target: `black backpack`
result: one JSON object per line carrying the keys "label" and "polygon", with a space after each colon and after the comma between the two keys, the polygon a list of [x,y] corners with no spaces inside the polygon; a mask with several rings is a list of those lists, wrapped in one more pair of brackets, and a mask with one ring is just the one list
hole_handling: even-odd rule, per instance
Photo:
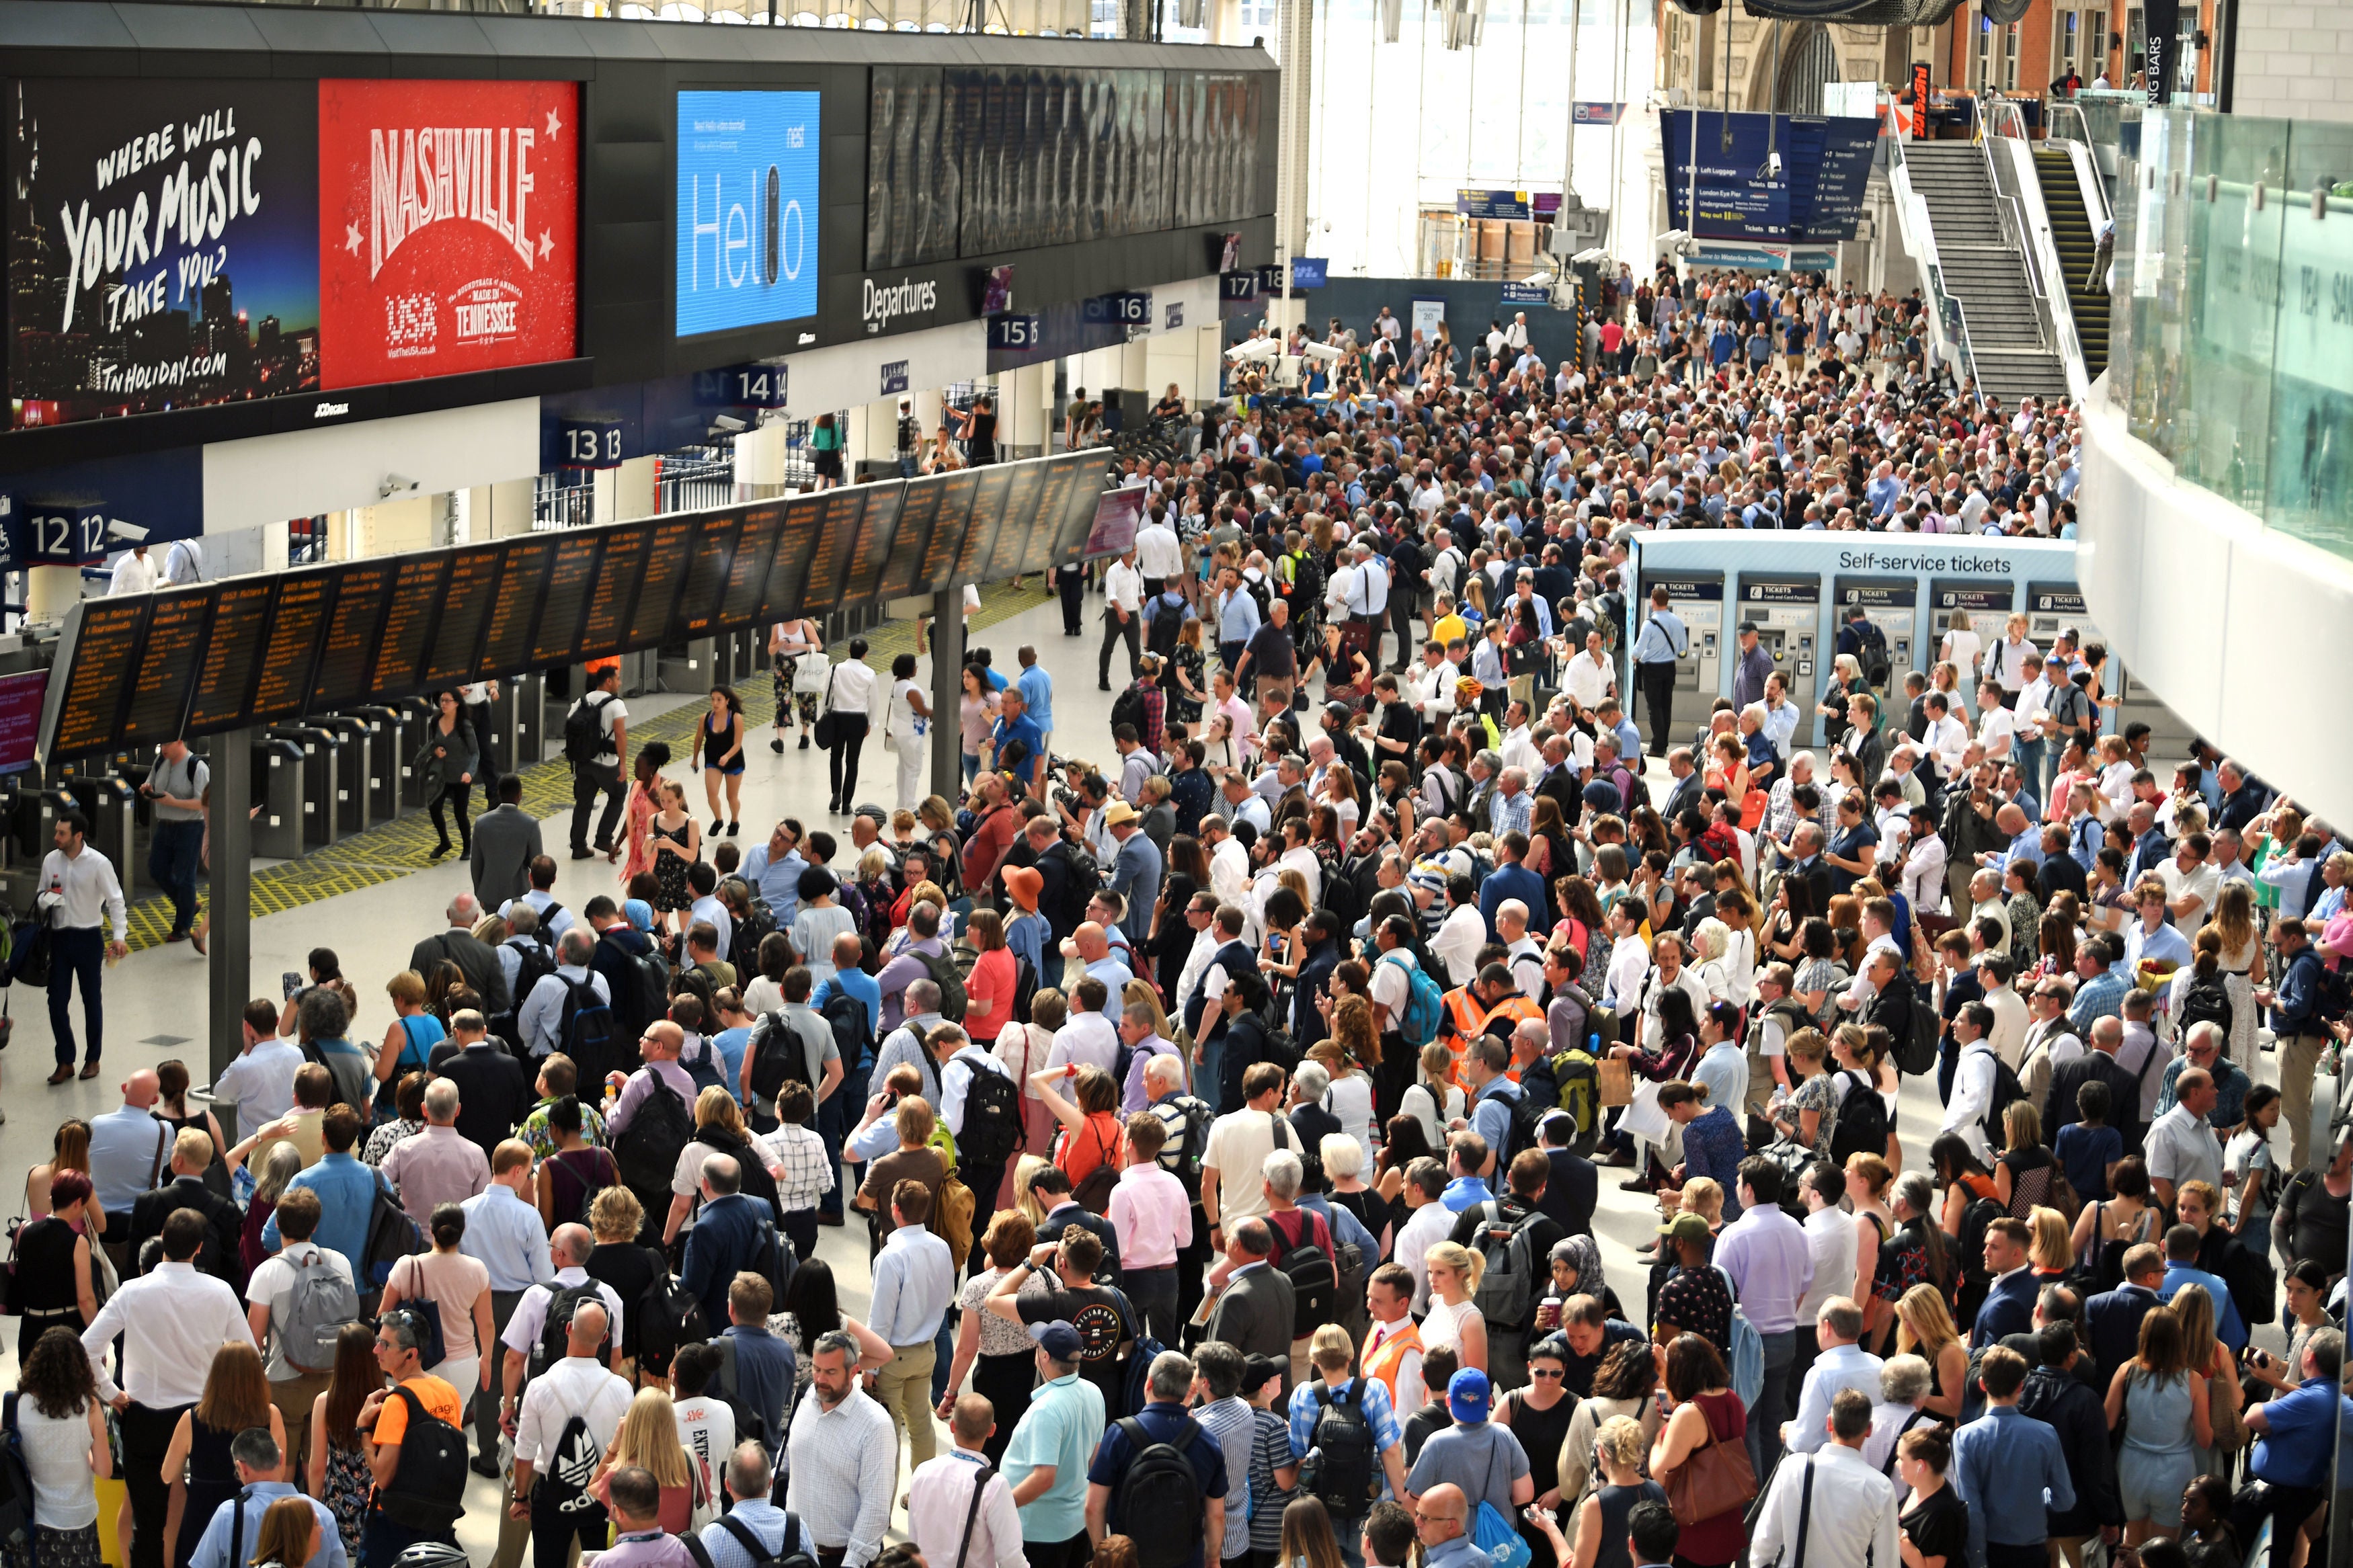
{"label": "black backpack", "polygon": [[467,1436],[459,1428],[432,1415],[410,1388],[396,1385],[390,1393],[406,1403],[408,1415],[396,1470],[389,1486],[378,1489],[375,1503],[387,1519],[410,1530],[438,1534],[452,1527],[464,1512],[464,1496],[470,1479]]}
{"label": "black backpack", "polygon": [[649,1092],[639,1101],[629,1130],[616,1136],[613,1145],[623,1184],[640,1193],[650,1191],[667,1194],[680,1156],[695,1135],[693,1114],[686,1100],[660,1074],[649,1068],[652,1080]]}
{"label": "black backpack", "polygon": [[1850,1156],[1860,1152],[1884,1156],[1888,1132],[1884,1102],[1869,1079],[1860,1072],[1845,1071],[1839,1075],[1850,1087],[1839,1105],[1830,1147],[1831,1161],[1843,1169]]}
{"label": "black backpack", "polygon": [[666,1372],[676,1351],[686,1346],[708,1342],[712,1336],[698,1296],[685,1289],[669,1271],[665,1258],[659,1265],[633,1309],[635,1315],[628,1321],[637,1331],[637,1353],[640,1365],[658,1372]]}
{"label": "black backpack", "polygon": [[[666,1016],[669,1001],[670,965],[656,949],[636,954],[605,935],[598,936],[599,948],[609,946],[618,960],[617,972],[627,978],[617,982],[607,978],[613,989],[613,1012],[620,1026],[639,1030]],[[582,1064],[581,1083],[591,1083],[586,1064]]]}
{"label": "black backpack", "polygon": [[1016,975],[1011,1011],[1011,1019],[1025,1025],[1033,1023],[1032,1009],[1035,994],[1039,986],[1037,971],[1028,957],[1018,953],[1014,955]]}
{"label": "black backpack", "polygon": [[2233,1021],[2233,1009],[2222,979],[2218,978],[2193,980],[2185,993],[2178,1016],[2177,1035],[2186,1042],[2189,1030],[2200,1022],[2210,1022],[2218,1025],[2227,1040]]}
{"label": "black backpack", "polygon": [[[568,1331],[575,1310],[584,1303],[605,1304],[598,1282],[593,1279],[580,1286],[552,1285],[542,1332],[530,1355],[529,1376],[538,1378],[565,1358],[568,1352]],[[609,1318],[605,1338],[599,1343],[596,1358],[600,1363],[609,1363],[612,1348]]]}
{"label": "black backpack", "polygon": [[568,1517],[598,1506],[596,1499],[587,1492],[602,1459],[603,1447],[591,1434],[584,1414],[569,1414],[534,1483],[535,1495],[551,1498],[558,1513]]}
{"label": "black backpack", "polygon": [[[754,1055],[749,1083],[754,1099],[762,1106],[771,1106],[786,1083],[797,1082],[815,1088],[808,1076],[806,1047],[784,1010],[765,1014],[753,1034],[748,1047]],[[862,1014],[864,1005],[850,998]]]}
{"label": "black backpack", "polygon": [[1510,1101],[1506,1147],[1499,1158],[1499,1168],[1506,1167],[1520,1152],[1537,1147],[1539,1128],[1544,1116],[1557,1105],[1543,1103],[1537,1097],[1525,1091]]}
{"label": "black backpack", "polygon": [[1115,1424],[1130,1442],[1131,1459],[1113,1491],[1113,1526],[1134,1542],[1138,1568],[1184,1568],[1202,1539],[1206,1524],[1206,1508],[1199,1481],[1187,1451],[1200,1434],[1200,1426],[1189,1417],[1184,1418],[1173,1443],[1152,1441],[1136,1417],[1129,1416]]}
{"label": "black backpack", "polygon": [[[1994,1058],[1994,1079],[1988,1110],[1980,1122],[1989,1145],[1998,1149],[2007,1145],[2002,1117],[2011,1103],[2026,1098],[2025,1091],[2013,1068],[1997,1055]],[[1883,1122],[1883,1141],[1880,1146],[1883,1150],[1884,1131]],[[2154,1056],[2154,1047],[2149,1055]]]}
{"label": "black backpack", "polygon": [[964,1101],[963,1131],[957,1140],[958,1155],[983,1166],[1001,1163],[1022,1146],[1023,1121],[1019,1089],[1010,1074],[991,1062],[990,1066],[968,1061],[970,1076]]}
{"label": "black backpack", "polygon": [[1113,734],[1122,724],[1133,726],[1140,738],[1145,731],[1144,705],[1141,692],[1132,685],[1117,694],[1112,705],[1111,722]]}
{"label": "black backpack", "polygon": [[563,754],[565,761],[577,768],[592,764],[609,749],[601,717],[605,708],[617,700],[611,693],[597,691],[585,696],[566,713],[563,733]]}
{"label": "black backpack", "polygon": [[715,1152],[729,1155],[737,1161],[741,1178],[740,1194],[765,1205],[764,1217],[774,1222],[781,1214],[776,1181],[760,1152],[747,1140],[715,1123],[697,1130],[695,1138]]}
{"label": "black backpack", "polygon": [[1299,1223],[1296,1237],[1287,1232],[1279,1216],[1271,1212],[1265,1218],[1278,1243],[1272,1265],[1291,1280],[1294,1293],[1294,1339],[1310,1336],[1317,1328],[1338,1321],[1340,1298],[1338,1268],[1335,1259],[1315,1239],[1317,1216],[1304,1209],[1291,1211]]}
{"label": "black backpack", "polygon": [[534,939],[528,945],[512,939],[507,944],[518,952],[519,960],[517,975],[510,989],[517,1012],[540,979],[554,973],[558,966],[554,953],[543,942]]}
{"label": "black backpack", "polygon": [[1207,1103],[1192,1095],[1179,1095],[1170,1101],[1178,1113],[1182,1146],[1175,1155],[1176,1164],[1166,1167],[1181,1182],[1190,1201],[1199,1202],[1206,1140],[1214,1116]]}
{"label": "black backpack", "polygon": [[911,953],[922,966],[925,973],[938,987],[940,995],[939,1010],[944,1021],[960,1024],[965,1019],[968,1006],[968,995],[962,977],[950,957],[913,949]]}
{"label": "black backpack", "polygon": [[1867,684],[1873,688],[1884,689],[1892,674],[1892,663],[1884,636],[1875,625],[1866,621],[1856,627],[1860,650],[1858,662]]}
{"label": "black backpack", "polygon": [[[779,1548],[772,1552],[747,1524],[733,1514],[723,1515],[715,1521],[735,1540],[754,1568],[818,1568],[817,1561],[803,1539],[801,1523],[797,1515],[787,1513],[785,1535]],[[677,1538],[687,1549],[698,1568],[713,1568],[713,1561],[697,1531],[690,1531]]]}
{"label": "black backpack", "polygon": [[621,1030],[613,1008],[596,993],[593,977],[585,983],[565,979],[565,993],[559,1034],[565,1053],[576,1066],[579,1084],[587,1085],[599,1081],[620,1062]]}
{"label": "black backpack", "polygon": [[689,1049],[699,1047],[699,1052],[690,1057],[687,1050],[682,1050],[678,1064],[686,1071],[694,1086],[698,1100],[703,1091],[714,1088],[725,1089],[733,1097],[736,1089],[727,1081],[725,1058],[710,1035],[689,1035]]}
{"label": "black backpack", "polygon": [[870,1012],[865,1003],[846,992],[839,992],[828,998],[821,1013],[833,1033],[845,1075],[855,1072],[869,1062],[875,1045]]}
{"label": "black backpack", "polygon": [[1965,1282],[1981,1284],[1989,1279],[1983,1259],[1985,1236],[1990,1224],[2004,1215],[2006,1210],[1992,1197],[1976,1197],[1966,1205],[1958,1224],[1955,1250],[1958,1251],[1961,1277]]}
{"label": "black backpack", "polygon": [[1335,1519],[1355,1519],[1363,1516],[1380,1495],[1380,1470],[1376,1459],[1374,1434],[1361,1408],[1366,1378],[1352,1379],[1346,1392],[1335,1394],[1320,1377],[1310,1388],[1317,1408],[1311,1427],[1311,1446],[1320,1451],[1320,1464],[1311,1479],[1305,1478],[1307,1493],[1320,1500]]}

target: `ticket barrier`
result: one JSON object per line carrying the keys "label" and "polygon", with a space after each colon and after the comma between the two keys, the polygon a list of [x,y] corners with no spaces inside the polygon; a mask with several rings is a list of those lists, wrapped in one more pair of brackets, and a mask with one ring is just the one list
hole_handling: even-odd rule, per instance
{"label": "ticket barrier", "polygon": [[717,672],[718,639],[712,637],[693,637],[679,647],[649,651],[647,657],[654,661],[658,679],[663,689],[684,692],[705,692],[713,685],[724,683]]}
{"label": "ticket barrier", "polygon": [[542,761],[541,695],[542,678],[534,672],[499,681],[498,695],[491,701],[491,740],[497,770],[501,777]]}
{"label": "ticket barrier", "polygon": [[367,798],[364,817],[373,826],[395,820],[405,809],[400,770],[410,753],[413,711],[404,708],[372,705],[350,709],[348,716],[365,725],[369,735],[365,757],[364,788]]}
{"label": "ticket barrier", "polygon": [[336,795],[341,763],[342,735],[323,727],[306,723],[275,726],[265,731],[265,739],[286,742],[298,749],[301,775],[301,815],[304,847],[315,849],[335,841],[340,815]]}
{"label": "ticket barrier", "polygon": [[421,697],[404,700],[391,706],[407,720],[403,749],[396,759],[400,797],[404,809],[421,809],[427,805],[423,789],[423,770],[417,764],[417,756],[428,741],[428,731],[438,723],[438,707],[432,701]]}
{"label": "ticket barrier", "polygon": [[375,736],[366,721],[353,714],[337,713],[321,716],[313,724],[337,740],[332,803],[337,837],[366,831],[376,821],[371,810],[369,778],[374,763]]}
{"label": "ticket barrier", "polygon": [[284,859],[298,858],[305,850],[305,823],[303,781],[305,759],[301,744],[269,732],[253,742],[253,796],[260,810],[253,816],[250,829],[252,851],[257,856]]}
{"label": "ticket barrier", "polygon": [[89,822],[88,845],[100,852],[120,873],[137,856],[136,809],[139,798],[133,784],[119,773],[92,772],[64,782],[63,790]]}

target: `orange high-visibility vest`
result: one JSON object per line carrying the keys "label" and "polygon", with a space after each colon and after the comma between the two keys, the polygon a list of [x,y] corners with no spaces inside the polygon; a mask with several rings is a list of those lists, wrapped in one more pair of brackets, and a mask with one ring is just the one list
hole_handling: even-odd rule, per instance
{"label": "orange high-visibility vest", "polygon": [[1388,1389],[1393,1411],[1398,1408],[1397,1382],[1404,1354],[1409,1351],[1419,1352],[1424,1349],[1417,1326],[1409,1320],[1403,1331],[1385,1340],[1363,1359],[1364,1375],[1381,1383]]}

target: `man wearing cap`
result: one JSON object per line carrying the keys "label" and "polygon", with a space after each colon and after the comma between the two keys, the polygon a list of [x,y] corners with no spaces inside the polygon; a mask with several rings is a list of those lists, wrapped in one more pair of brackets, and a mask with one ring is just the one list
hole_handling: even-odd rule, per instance
{"label": "man wearing cap", "polygon": [[1007,1446],[1001,1468],[1012,1489],[1021,1523],[1024,1552],[1032,1568],[1082,1568],[1092,1555],[1088,1522],[1088,1466],[1103,1436],[1106,1412],[1103,1393],[1079,1374],[1083,1342],[1075,1327],[1064,1320],[1029,1325],[1039,1381]]}
{"label": "man wearing cap", "polygon": [[1107,886],[1124,899],[1127,907],[1148,923],[1149,914],[1157,900],[1163,868],[1163,857],[1159,848],[1141,828],[1141,813],[1125,800],[1113,801],[1104,818],[1113,839],[1119,845]]}
{"label": "man wearing cap", "polygon": [[1766,680],[1774,671],[1773,657],[1761,647],[1757,626],[1745,623],[1737,629],[1738,654],[1734,675],[1733,700],[1736,710],[1743,710],[1763,700]]}
{"label": "man wearing cap", "polygon": [[1471,1511],[1487,1502],[1509,1520],[1535,1497],[1525,1450],[1508,1426],[1490,1423],[1491,1388],[1486,1373],[1472,1367],[1456,1371],[1447,1387],[1448,1406],[1457,1425],[1432,1435],[1423,1447],[1406,1482],[1405,1491],[1417,1501],[1449,1485],[1459,1489]]}
{"label": "man wearing cap", "polygon": [[1121,1520],[1114,1503],[1120,1481],[1145,1447],[1166,1444],[1185,1455],[1192,1467],[1205,1510],[1203,1534],[1190,1544],[1183,1568],[1203,1568],[1209,1547],[1222,1549],[1226,1500],[1230,1486],[1220,1446],[1186,1410],[1196,1375],[1191,1359],[1176,1351],[1165,1351],[1154,1359],[1148,1375],[1148,1404],[1131,1419],[1122,1421],[1106,1431],[1089,1470],[1085,1516],[1089,1540],[1098,1544],[1111,1532],[1128,1533],[1150,1521]]}

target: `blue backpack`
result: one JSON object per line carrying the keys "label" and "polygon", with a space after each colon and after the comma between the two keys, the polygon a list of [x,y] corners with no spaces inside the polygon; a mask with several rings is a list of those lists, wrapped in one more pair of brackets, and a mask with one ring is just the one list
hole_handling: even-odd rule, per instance
{"label": "blue backpack", "polygon": [[1135,1310],[1124,1291],[1113,1287],[1120,1300],[1120,1310],[1136,1332],[1123,1385],[1122,1415],[1133,1415],[1141,1412],[1150,1401],[1149,1371],[1153,1361],[1168,1347],[1146,1331],[1144,1319]]}
{"label": "blue backpack", "polygon": [[1382,963],[1397,959],[1409,976],[1409,997],[1399,1026],[1399,1035],[1408,1046],[1417,1050],[1437,1037],[1443,1007],[1442,994],[1435,980],[1408,955],[1399,960],[1395,952],[1383,956]]}
{"label": "blue backpack", "polygon": [[1745,1406],[1753,1406],[1761,1390],[1764,1374],[1762,1336],[1737,1304],[1737,1291],[1728,1273],[1720,1265],[1713,1266],[1724,1279],[1727,1290],[1735,1301],[1731,1321],[1732,1355],[1730,1359],[1733,1386]]}

